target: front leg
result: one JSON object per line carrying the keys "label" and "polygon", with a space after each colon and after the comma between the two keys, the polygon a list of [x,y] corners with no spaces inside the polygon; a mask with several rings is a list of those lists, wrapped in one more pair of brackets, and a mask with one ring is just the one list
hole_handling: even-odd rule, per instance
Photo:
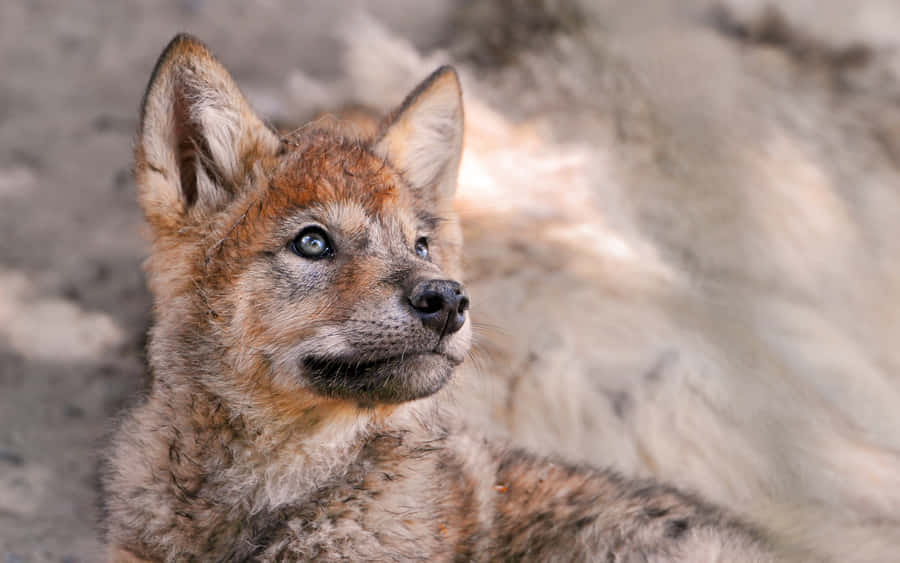
{"label": "front leg", "polygon": [[502,452],[495,486],[496,500],[491,559],[553,561],[585,560],[611,562],[627,561],[736,562],[770,562],[776,560],[765,542],[751,529],[703,501],[670,487],[646,481],[629,481],[612,472],[554,463],[521,451]]}

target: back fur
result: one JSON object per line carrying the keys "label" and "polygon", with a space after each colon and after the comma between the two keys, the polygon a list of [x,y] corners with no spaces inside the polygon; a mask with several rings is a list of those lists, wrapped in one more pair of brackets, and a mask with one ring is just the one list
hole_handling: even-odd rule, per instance
{"label": "back fur", "polygon": [[[476,363],[458,369],[460,416],[527,448],[593,464],[611,464],[629,476],[652,476],[694,490],[739,513],[815,561],[881,562],[900,552],[900,403],[897,302],[900,296],[898,219],[900,215],[897,86],[896,4],[889,2],[792,2],[742,1],[662,3],[646,0],[624,3],[571,1],[549,4],[516,1],[472,4],[450,48],[466,89],[466,145],[457,200],[467,242],[492,241],[470,245],[466,266],[468,285],[481,313]],[[446,53],[419,53],[372,20],[363,20],[347,36],[346,72],[354,99],[384,108],[422,73],[449,58]],[[387,73],[373,74],[377,60],[403,61]]]}

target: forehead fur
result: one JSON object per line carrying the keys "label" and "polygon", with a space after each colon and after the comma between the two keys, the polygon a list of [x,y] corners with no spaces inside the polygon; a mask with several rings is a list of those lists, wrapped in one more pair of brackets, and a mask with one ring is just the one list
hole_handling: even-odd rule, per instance
{"label": "forehead fur", "polygon": [[372,152],[365,141],[344,138],[326,130],[315,130],[285,137],[280,155],[263,164],[266,180],[222,214],[217,229],[209,234],[217,241],[207,251],[204,267],[207,274],[221,274],[223,265],[240,263],[255,252],[270,250],[279,243],[279,227],[286,218],[301,210],[325,212],[320,219],[330,225],[339,225],[346,235],[352,236],[367,228],[369,220],[378,217],[416,217],[415,201],[400,174],[386,161]]}
{"label": "forehead fur", "polygon": [[299,208],[308,207],[315,204],[344,202],[359,205],[370,215],[390,213],[406,202],[404,182],[390,164],[370,150],[366,142],[335,136],[327,131],[314,131],[293,135],[284,139],[284,151],[270,181],[270,189],[288,195],[292,203]]}

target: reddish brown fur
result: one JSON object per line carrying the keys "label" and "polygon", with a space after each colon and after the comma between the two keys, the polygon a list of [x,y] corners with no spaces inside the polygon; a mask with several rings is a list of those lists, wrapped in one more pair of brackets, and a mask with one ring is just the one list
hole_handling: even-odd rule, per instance
{"label": "reddish brown fur", "polygon": [[[689,561],[721,555],[746,561],[770,561],[764,545],[748,530],[701,501],[660,485],[628,482],[608,472],[572,467],[488,443],[442,413],[439,389],[468,348],[468,322],[457,332],[435,334],[413,311],[411,293],[420,282],[459,277],[460,234],[445,191],[455,178],[461,140],[458,80],[444,68],[418,88],[376,138],[390,140],[388,154],[378,141],[341,137],[338,130],[304,129],[277,142],[250,110],[224,70],[196,40],[178,37],[162,56],[148,91],[136,159],[141,201],[155,237],[148,271],[157,306],[148,357],[156,378],[148,398],[125,418],[114,442],[105,479],[108,536],[113,561],[137,560],[472,559],[668,558]],[[337,249],[328,257],[301,257],[292,242],[311,222],[327,231]],[[439,123],[436,146],[411,138],[415,151],[402,146],[406,138],[430,123],[410,122],[404,109],[427,113],[434,103],[449,121]],[[447,162],[416,176],[420,151]],[[416,255],[415,242],[427,234],[430,255]],[[337,366],[318,374],[316,362],[323,358]],[[411,185],[409,177],[432,178],[433,185]],[[188,96],[178,90],[183,82],[203,94]],[[348,374],[355,363],[374,365]],[[198,105],[179,109],[178,99]]]}

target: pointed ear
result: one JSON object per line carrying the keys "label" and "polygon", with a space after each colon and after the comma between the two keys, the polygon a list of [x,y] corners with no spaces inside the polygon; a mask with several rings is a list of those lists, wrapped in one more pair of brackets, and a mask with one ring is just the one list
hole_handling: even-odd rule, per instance
{"label": "pointed ear", "polygon": [[152,225],[157,228],[178,228],[191,218],[198,218],[216,210],[232,198],[243,183],[257,158],[277,153],[280,139],[255,114],[225,69],[201,42],[183,33],[172,40],[158,60],[143,100],[136,150],[136,167],[140,203]]}
{"label": "pointed ear", "polygon": [[450,199],[455,193],[462,150],[463,134],[463,117],[462,94],[457,74],[452,67],[445,66],[438,69],[412,91],[400,107],[390,115],[375,143],[375,152],[398,168],[414,189],[423,190],[430,201],[437,202]]}

